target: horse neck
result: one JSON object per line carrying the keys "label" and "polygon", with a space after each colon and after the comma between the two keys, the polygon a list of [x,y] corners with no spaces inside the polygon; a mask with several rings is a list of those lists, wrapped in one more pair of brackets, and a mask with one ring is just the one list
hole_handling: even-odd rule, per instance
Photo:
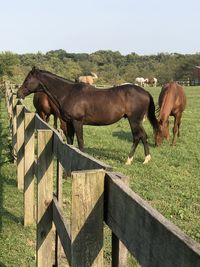
{"label": "horse neck", "polygon": [[66,86],[64,87],[67,83],[68,82],[64,82],[64,81],[47,74],[40,74],[39,77],[39,79],[43,88],[44,91],[58,108],[60,109],[60,99],[63,98],[63,95],[67,96],[67,91]]}
{"label": "horse neck", "polygon": [[45,74],[40,74],[39,77],[40,82],[41,80],[42,85],[46,87],[47,90],[48,88],[49,93],[50,93],[54,96],[55,94],[55,97],[63,96],[63,93],[67,94],[68,90],[66,85],[70,85],[71,84],[64,80],[59,78],[60,77],[54,77],[53,75]]}
{"label": "horse neck", "polygon": [[162,103],[160,110],[160,114],[159,118],[164,122],[166,122],[167,121],[172,110],[173,105],[173,101],[172,94],[171,94],[168,92],[166,92],[163,98]]}

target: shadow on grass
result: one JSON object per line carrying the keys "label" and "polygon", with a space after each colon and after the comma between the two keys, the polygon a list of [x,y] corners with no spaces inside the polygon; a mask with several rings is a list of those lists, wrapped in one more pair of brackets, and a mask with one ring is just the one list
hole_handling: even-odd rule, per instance
{"label": "shadow on grass", "polygon": [[[108,149],[110,150],[99,148],[100,149],[94,148],[86,148],[85,151],[87,153],[90,155],[94,156],[93,157],[102,161],[106,160],[110,160],[120,162],[121,164],[125,164],[128,157],[129,150],[128,149],[126,154],[126,151],[121,157],[119,152],[113,149]],[[138,156],[137,151],[136,152],[134,156],[134,160],[133,162],[142,164],[144,160],[144,157]],[[132,166],[133,164],[129,165]]]}
{"label": "shadow on grass", "polygon": [[[13,179],[6,178],[6,176],[3,170],[3,167],[8,164],[12,162],[12,150],[11,139],[9,138],[9,134],[10,134],[7,122],[8,122],[7,114],[5,105],[4,101],[6,101],[2,97],[2,93],[0,93],[0,233],[2,230],[2,222],[5,218],[16,223],[22,223],[22,219],[21,217],[17,217],[6,210],[4,206],[5,190],[5,185],[13,186],[16,187],[16,181]],[[0,266],[4,266],[1,262]]]}
{"label": "shadow on grass", "polygon": [[111,159],[116,161],[123,162],[128,155],[129,151],[128,150],[126,155],[125,153],[123,158],[122,158],[119,153],[118,154],[116,150],[110,148],[108,151],[108,149],[96,148],[90,148],[86,147],[85,150],[86,153],[94,157],[94,158],[102,160],[102,158],[105,159]]}
{"label": "shadow on grass", "polygon": [[[116,131],[112,133],[113,137],[116,137],[121,140],[126,140],[131,143],[132,143],[132,139],[133,140],[131,132],[119,131],[116,132]],[[148,141],[149,146],[151,147],[155,147],[155,144],[151,142],[151,143]]]}

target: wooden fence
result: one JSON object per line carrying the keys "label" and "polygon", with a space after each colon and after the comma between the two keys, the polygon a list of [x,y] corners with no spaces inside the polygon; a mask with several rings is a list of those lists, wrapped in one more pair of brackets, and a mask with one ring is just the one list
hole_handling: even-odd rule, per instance
{"label": "wooden fence", "polygon": [[[36,247],[37,267],[59,266],[60,242],[70,266],[75,267],[103,266],[103,221],[107,224],[112,232],[112,267],[127,267],[127,249],[137,259],[141,266],[148,267],[160,266],[165,267],[200,267],[200,245],[189,237],[154,209],[145,201],[131,190],[127,184],[127,178],[122,174],[113,172],[111,167],[81,152],[72,146],[65,144],[59,134],[47,124],[41,120],[37,114],[31,112],[18,100],[12,90],[10,84],[5,83],[6,98],[13,139],[13,154],[16,159],[18,188],[24,191],[24,226],[31,224],[36,220],[37,228],[37,243]],[[72,192],[71,223],[67,222],[63,215],[62,204],[62,173],[63,169],[72,176]],[[57,183],[56,192],[53,192],[53,168],[54,158],[57,158],[56,169],[56,179]],[[36,177],[37,190],[35,199],[34,177]],[[52,243],[55,239],[55,250]],[[55,231],[52,229],[55,224]]]}

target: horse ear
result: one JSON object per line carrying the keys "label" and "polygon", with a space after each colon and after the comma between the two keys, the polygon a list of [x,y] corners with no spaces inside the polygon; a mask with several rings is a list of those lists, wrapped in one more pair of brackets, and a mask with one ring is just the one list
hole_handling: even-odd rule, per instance
{"label": "horse ear", "polygon": [[35,66],[33,66],[31,71],[29,72],[32,74],[34,74],[35,70],[36,70]]}
{"label": "horse ear", "polygon": [[32,74],[36,74],[38,69],[34,66],[33,67],[31,71]]}

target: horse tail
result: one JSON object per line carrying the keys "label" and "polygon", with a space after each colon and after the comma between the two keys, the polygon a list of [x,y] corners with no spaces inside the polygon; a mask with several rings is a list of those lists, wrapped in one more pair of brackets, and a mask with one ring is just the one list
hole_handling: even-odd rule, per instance
{"label": "horse tail", "polygon": [[159,129],[159,124],[155,114],[155,106],[153,98],[149,92],[149,97],[150,101],[148,109],[147,116],[155,132],[157,132]]}

